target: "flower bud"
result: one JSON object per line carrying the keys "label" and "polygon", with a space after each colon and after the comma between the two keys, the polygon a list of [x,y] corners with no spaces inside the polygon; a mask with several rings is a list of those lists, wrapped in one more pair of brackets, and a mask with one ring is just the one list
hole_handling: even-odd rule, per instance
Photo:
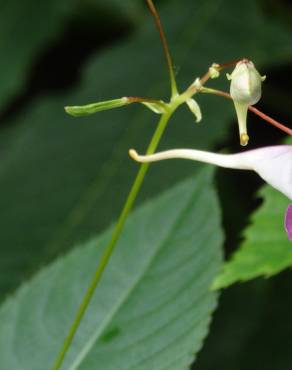
{"label": "flower bud", "polygon": [[243,146],[247,145],[249,138],[247,134],[246,122],[248,107],[250,105],[256,104],[260,99],[262,90],[261,86],[263,81],[265,80],[265,76],[262,77],[256,69],[253,63],[247,59],[243,59],[243,60],[237,63],[235,68],[231,75],[227,75],[227,78],[231,80],[230,94],[234,102],[238,120],[240,137],[240,142]]}
{"label": "flower bud", "polygon": [[259,73],[252,62],[246,59],[241,60],[243,61],[238,62],[234,70],[229,78],[231,79],[230,93],[233,100],[239,103],[244,103],[250,105],[256,104],[260,100],[261,96],[261,88],[262,82],[266,77],[261,77]]}
{"label": "flower bud", "polygon": [[129,98],[127,97],[122,97],[122,98],[111,100],[94,103],[80,106],[66,106],[65,109],[66,113],[76,117],[89,115],[105,110],[107,110],[124,106],[130,104]]}

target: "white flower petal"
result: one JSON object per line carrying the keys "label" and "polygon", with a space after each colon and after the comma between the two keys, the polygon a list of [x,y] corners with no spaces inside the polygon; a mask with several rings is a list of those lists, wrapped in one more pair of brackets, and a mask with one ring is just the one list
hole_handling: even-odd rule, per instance
{"label": "white flower petal", "polygon": [[265,181],[292,200],[292,145],[280,145],[278,146],[271,146],[235,154],[218,154],[204,151],[187,149],[180,149],[170,150],[150,155],[142,156],[138,155],[136,151],[132,149],[129,151],[131,157],[135,160],[141,162],[151,162],[174,158],[179,158],[195,160],[216,165],[221,167],[246,170],[253,170],[259,174]]}
{"label": "white flower petal", "polygon": [[[290,199],[292,200],[292,146],[286,145],[281,145],[283,146],[268,147],[270,151],[266,151],[260,160],[254,163],[254,169],[265,181],[278,190],[284,194]],[[261,150],[265,150],[264,148]]]}

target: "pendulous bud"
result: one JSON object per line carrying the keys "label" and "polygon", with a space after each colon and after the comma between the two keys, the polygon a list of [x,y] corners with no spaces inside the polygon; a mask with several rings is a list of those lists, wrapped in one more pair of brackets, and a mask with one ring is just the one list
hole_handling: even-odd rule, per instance
{"label": "pendulous bud", "polygon": [[237,63],[235,68],[231,75],[227,74],[227,78],[231,81],[230,90],[230,94],[233,100],[235,107],[237,115],[239,127],[240,140],[240,144],[244,146],[248,144],[249,137],[248,137],[246,125],[248,106],[256,104],[260,100],[262,91],[262,83],[266,77],[264,76],[262,77],[256,69],[253,63],[246,59],[244,59]]}

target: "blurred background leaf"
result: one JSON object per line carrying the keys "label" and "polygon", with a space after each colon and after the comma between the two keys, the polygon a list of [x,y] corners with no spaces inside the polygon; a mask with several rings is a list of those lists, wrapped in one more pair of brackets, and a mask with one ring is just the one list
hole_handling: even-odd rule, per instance
{"label": "blurred background leaf", "polygon": [[224,288],[236,282],[246,281],[260,276],[269,277],[278,273],[284,269],[292,266],[292,252],[291,243],[284,229],[284,217],[289,201],[286,197],[271,187],[265,187],[258,195],[264,199],[264,204],[256,211],[251,220],[251,224],[244,232],[244,240],[239,250],[235,252],[230,261],[225,263],[222,272],[215,280],[214,285],[217,289]]}
{"label": "blurred background leaf", "polygon": [[[2,231],[0,235],[1,255],[1,281],[0,289],[2,297],[42,265],[78,241],[86,240],[94,233],[105,228],[118,214],[138,166],[129,159],[127,153],[129,147],[135,147],[142,153],[156,124],[156,117],[139,107],[130,107],[85,118],[76,119],[66,116],[61,107],[70,104],[83,104],[128,95],[141,95],[161,98],[167,95],[168,87],[167,76],[158,37],[152,20],[149,15],[135,35],[91,57],[80,84],[72,92],[58,93],[46,98],[36,98],[24,109],[7,118],[6,125],[0,134],[1,142],[0,185],[1,193],[0,202]],[[247,56],[254,60],[262,73],[272,64],[291,60],[292,51],[290,46],[291,34],[283,25],[266,17],[256,2],[243,0],[237,2],[213,0],[198,2],[186,0],[183,6],[180,1],[165,1],[159,9],[165,24],[177,70],[180,86],[185,86],[215,61],[222,62],[243,56]],[[236,126],[230,131],[229,124],[234,117],[233,104],[213,97],[199,97],[204,117],[201,125],[195,125],[193,118],[186,109],[181,109],[171,123],[161,146],[165,148],[185,146],[209,149],[223,141],[230,132],[237,137]],[[140,202],[196,170],[198,166],[192,163],[180,161],[154,165],[147,179]],[[224,76],[221,81],[211,83],[227,88]]]}
{"label": "blurred background leaf", "polygon": [[284,370],[291,365],[292,359],[290,340],[292,333],[292,322],[290,318],[292,307],[291,289],[292,279],[292,273],[290,269],[269,280],[258,279],[242,284],[233,285],[222,293],[219,306],[210,329],[210,334],[197,361],[193,366],[193,370],[211,370],[217,367],[229,370],[237,369],[242,370],[248,369],[253,370],[263,369],[268,370]]}
{"label": "blurred background leaf", "polygon": [[[184,369],[191,364],[208,330],[211,315],[216,303],[216,294],[209,289],[212,280],[218,272],[221,262],[223,235],[221,230],[219,206],[212,184],[212,171],[204,170],[153,200],[147,202],[129,218],[116,250],[99,286],[67,356],[63,368],[90,370],[98,366],[105,370],[151,369],[170,370]],[[112,232],[111,228],[99,238],[92,240],[46,268],[31,281],[18,290],[17,294],[6,302],[0,310],[0,370],[16,369],[29,370],[52,369],[54,360],[76,312],[76,307],[95,270],[97,262]]]}
{"label": "blurred background leaf", "polygon": [[[2,298],[43,265],[79,241],[84,240],[104,228],[116,218],[137,166],[127,159],[128,146],[143,150],[155,125],[155,116],[136,106],[118,112],[103,113],[89,119],[75,120],[65,116],[61,106],[69,104],[79,104],[131,94],[152,95],[159,98],[167,95],[168,88],[167,77],[157,34],[142,0],[115,1],[53,1],[45,4],[30,0],[5,1],[0,4],[0,48],[1,52],[0,93],[1,124],[0,135],[0,222],[0,294]],[[214,62],[224,62],[242,57],[252,58],[261,73],[268,75],[259,107],[269,114],[289,124],[292,120],[291,87],[292,64],[291,59],[292,6],[285,0],[243,1],[218,1],[164,0],[157,2],[170,42],[180,86],[184,87]],[[234,286],[222,293],[219,309],[211,328],[211,333],[194,368],[200,370],[219,368],[230,370],[286,370],[291,367],[292,357],[290,341],[292,329],[291,271],[272,279],[255,281]],[[213,149],[239,150],[237,129],[232,104],[214,97],[201,96],[199,100],[204,116],[200,126],[193,124],[193,117],[183,108],[170,124],[162,148],[184,146]],[[254,174],[219,170],[216,176],[223,214],[227,255],[233,252],[241,241],[242,230],[248,225],[251,212],[261,203],[255,193],[262,182]],[[196,171],[198,167],[193,163],[179,161],[153,165],[138,203],[185,176]],[[257,118],[249,116],[250,148],[279,142],[283,137],[276,130]],[[227,89],[228,85],[218,80],[209,84]]]}
{"label": "blurred background leaf", "polygon": [[[110,16],[121,25],[126,23],[137,21],[142,14],[143,3],[139,1],[123,1],[123,2],[112,0],[101,3],[96,0],[52,0],[44,2],[39,2],[35,0],[27,0],[23,1],[13,0],[2,0],[0,7],[0,52],[1,56],[0,61],[1,78],[0,91],[0,111],[4,109],[6,104],[11,103],[12,99],[24,90],[30,71],[34,64],[37,58],[56,42],[59,38],[63,37],[67,27],[73,23],[78,23],[80,29],[84,22],[99,24],[104,22],[104,16]],[[98,32],[98,27],[95,27],[92,31]],[[83,40],[72,40],[76,43]]]}

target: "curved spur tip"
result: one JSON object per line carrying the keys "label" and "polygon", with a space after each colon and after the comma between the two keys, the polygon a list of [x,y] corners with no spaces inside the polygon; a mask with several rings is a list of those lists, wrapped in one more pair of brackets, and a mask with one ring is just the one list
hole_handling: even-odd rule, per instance
{"label": "curved spur tip", "polygon": [[290,204],[287,209],[286,211],[285,218],[285,229],[288,235],[290,241],[292,241],[292,204]]}
{"label": "curved spur tip", "polygon": [[129,155],[133,160],[138,161],[139,161],[139,157],[135,149],[130,149],[129,151]]}

